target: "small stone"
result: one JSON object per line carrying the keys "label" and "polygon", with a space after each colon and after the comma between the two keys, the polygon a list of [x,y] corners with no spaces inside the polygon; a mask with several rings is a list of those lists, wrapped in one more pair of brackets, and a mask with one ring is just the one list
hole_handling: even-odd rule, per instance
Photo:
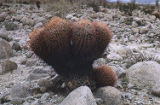
{"label": "small stone", "polygon": [[53,16],[51,14],[47,14],[44,16],[48,19],[52,18]]}
{"label": "small stone", "polygon": [[96,100],[95,100],[91,91],[87,86],[82,86],[72,91],[59,105],[97,105],[96,102]]}
{"label": "small stone", "polygon": [[13,98],[10,103],[14,105],[23,105],[21,104],[25,101],[21,98]]}
{"label": "small stone", "polygon": [[21,50],[21,47],[19,43],[18,42],[14,42],[12,46],[12,50],[13,49],[17,51]]}
{"label": "small stone", "polygon": [[72,17],[71,20],[76,21],[78,21],[80,19],[76,17]]}
{"label": "small stone", "polygon": [[19,21],[25,16],[22,15],[18,15],[15,17],[13,18],[17,21]]}
{"label": "small stone", "polygon": [[119,78],[124,77],[122,76],[126,74],[126,70],[125,70],[121,67],[119,65],[115,65],[109,64],[108,66],[112,68],[112,70],[114,70],[118,77]]}
{"label": "small stone", "polygon": [[42,23],[46,20],[46,19],[42,17],[38,17],[34,19],[35,23],[43,22]]}
{"label": "small stone", "polygon": [[27,58],[31,58],[33,54],[33,52],[32,51],[28,51],[26,55]]}
{"label": "small stone", "polygon": [[7,41],[11,41],[12,39],[13,38],[9,38],[8,35],[9,34],[4,33],[0,33],[0,38],[1,38]]}
{"label": "small stone", "polygon": [[66,17],[66,19],[70,19],[74,16],[72,14],[68,14]]}
{"label": "small stone", "polygon": [[93,64],[93,68],[97,68],[95,67],[106,65],[106,60],[103,58],[98,58],[100,59],[95,60]]}
{"label": "small stone", "polygon": [[46,77],[49,75],[47,74],[38,74],[30,73],[27,79],[28,81],[37,80],[42,79],[40,78]]}
{"label": "small stone", "polygon": [[3,22],[7,16],[8,14],[6,12],[2,12],[0,15],[0,22]]}
{"label": "small stone", "polygon": [[152,88],[152,94],[156,96],[160,97],[160,84],[157,85]]}
{"label": "small stone", "polygon": [[31,90],[28,84],[17,84],[11,88],[10,93],[12,98],[25,98],[32,95],[32,94]]}
{"label": "small stone", "polygon": [[107,55],[108,60],[115,61],[119,61],[123,59],[119,54],[115,53],[110,53],[112,54]]}
{"label": "small stone", "polygon": [[36,63],[35,59],[27,59],[26,63],[27,64],[25,65],[30,67],[35,65]]}
{"label": "small stone", "polygon": [[43,24],[44,23],[41,22],[37,23],[34,27],[34,29],[42,26]]}
{"label": "small stone", "polygon": [[10,95],[7,93],[1,93],[0,96],[0,104],[6,103],[6,102],[10,101],[10,98],[8,96]]}
{"label": "small stone", "polygon": [[139,33],[139,29],[137,28],[132,28],[132,30],[134,34]]}
{"label": "small stone", "polygon": [[147,27],[144,27],[140,28],[140,29],[139,33],[142,34],[146,34],[148,32],[148,28]]}
{"label": "small stone", "polygon": [[54,85],[51,79],[45,78],[41,79],[38,81],[38,84],[39,86],[48,90],[52,88]]}
{"label": "small stone", "polygon": [[12,71],[16,69],[17,69],[18,66],[17,65],[15,62],[8,60],[7,60],[3,62],[2,65],[2,74]]}
{"label": "small stone", "polygon": [[110,86],[106,86],[108,87],[103,87],[98,89],[96,93],[97,97],[101,98],[103,101],[105,105],[121,105],[121,92],[115,88]]}
{"label": "small stone", "polygon": [[0,59],[4,59],[9,58],[12,56],[13,56],[13,52],[11,47],[9,43],[7,41],[3,40],[1,40],[0,43]]}
{"label": "small stone", "polygon": [[41,98],[40,100],[42,103],[50,97],[50,94],[48,93],[44,93]]}
{"label": "small stone", "polygon": [[140,26],[144,26],[145,24],[145,22],[143,18],[136,17],[132,19]]}

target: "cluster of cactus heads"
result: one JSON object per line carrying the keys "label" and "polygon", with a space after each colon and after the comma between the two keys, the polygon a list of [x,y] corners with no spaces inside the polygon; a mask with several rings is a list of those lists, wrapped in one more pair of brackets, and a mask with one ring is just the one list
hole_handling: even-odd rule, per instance
{"label": "cluster of cactus heads", "polygon": [[[30,35],[30,46],[34,53],[38,56],[48,64],[52,66],[58,74],[64,77],[68,78],[72,78],[72,76],[86,76],[84,75],[91,76],[96,76],[95,80],[100,83],[96,83],[101,86],[109,85],[113,86],[114,85],[116,81],[114,71],[113,73],[111,69],[104,66],[99,68],[93,69],[92,66],[93,61],[100,57],[111,40],[111,32],[108,27],[104,24],[100,22],[92,22],[88,20],[81,20],[77,22],[73,23],[63,19],[56,17],[54,17],[43,27],[35,29]],[[97,78],[101,78],[102,79],[97,79]]]}

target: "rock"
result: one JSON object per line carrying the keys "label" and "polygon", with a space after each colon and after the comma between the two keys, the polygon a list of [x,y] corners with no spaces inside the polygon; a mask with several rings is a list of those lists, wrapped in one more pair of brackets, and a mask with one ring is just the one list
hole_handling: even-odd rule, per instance
{"label": "rock", "polygon": [[139,33],[139,29],[137,28],[132,28],[132,30],[134,34]]}
{"label": "rock", "polygon": [[[38,82],[39,87],[40,85],[40,90],[43,92],[47,91],[45,90],[50,90],[54,85],[51,79],[45,78],[40,79]],[[42,91],[43,90],[45,91]]]}
{"label": "rock", "polygon": [[31,96],[27,97],[27,98],[23,104],[24,105],[44,105],[38,100],[40,99],[36,99]]}
{"label": "rock", "polygon": [[13,49],[17,51],[21,50],[21,47],[19,43],[18,42],[14,42],[12,46],[12,50]]}
{"label": "rock", "polygon": [[115,53],[109,53],[111,54],[107,55],[108,60],[113,61],[119,61],[123,59],[119,54]]}
{"label": "rock", "polygon": [[40,78],[46,77],[49,75],[47,74],[40,74],[30,73],[28,77],[27,78],[28,81],[37,80],[42,79]]}
{"label": "rock", "polygon": [[118,65],[113,64],[109,64],[107,65],[113,69],[111,70],[114,70],[118,77],[119,78],[120,78],[126,74],[126,70],[125,70],[121,67]]}
{"label": "rock", "polygon": [[9,57],[13,56],[13,52],[11,47],[9,43],[7,41],[3,40],[2,40],[0,42],[0,50],[1,48],[0,53],[0,59],[11,58]]}
{"label": "rock", "polygon": [[5,18],[0,17],[0,22],[2,22],[6,19]]}
{"label": "rock", "polygon": [[74,21],[78,21],[80,19],[76,17],[72,17],[71,20]]}
{"label": "rock", "polygon": [[149,29],[147,27],[144,27],[140,28],[140,29],[139,33],[142,34],[146,34],[147,33]]}
{"label": "rock", "polygon": [[28,58],[31,58],[33,54],[33,52],[32,51],[28,51],[26,54],[27,59]]}
{"label": "rock", "polygon": [[95,60],[93,64],[93,68],[95,68],[99,66],[102,66],[106,64],[106,60],[104,58],[100,58],[96,60]]}
{"label": "rock", "polygon": [[29,67],[36,65],[36,60],[34,59],[27,59],[27,60],[25,65]]}
{"label": "rock", "polygon": [[0,104],[6,103],[6,102],[10,101],[9,96],[8,98],[9,94],[10,93],[1,92],[0,95]]}
{"label": "rock", "polygon": [[37,23],[34,27],[34,29],[42,26],[43,24],[44,23],[41,22]]}
{"label": "rock", "polygon": [[53,17],[51,14],[47,14],[46,13],[45,18],[49,19]]}
{"label": "rock", "polygon": [[160,84],[157,85],[152,88],[152,94],[156,96],[160,97]]}
{"label": "rock", "polygon": [[8,15],[5,19],[6,20],[11,20],[12,18],[12,17]]}
{"label": "rock", "polygon": [[0,15],[0,22],[3,22],[7,16],[8,14],[6,12],[2,12]]}
{"label": "rock", "polygon": [[39,68],[41,67],[37,68],[39,67],[35,68],[32,72],[32,73],[37,74],[48,74],[49,70],[45,70],[44,68]]}
{"label": "rock", "polygon": [[21,15],[17,15],[16,17],[13,17],[13,20],[19,21],[25,16]]}
{"label": "rock", "polygon": [[68,14],[66,17],[66,19],[70,19],[74,16],[72,14]]}
{"label": "rock", "polygon": [[21,104],[25,101],[21,98],[14,98],[11,100],[11,104],[16,105],[23,105]]}
{"label": "rock", "polygon": [[86,86],[82,86],[72,91],[59,105],[97,105],[92,93],[90,89]]}
{"label": "rock", "polygon": [[11,88],[10,93],[12,98],[25,98],[32,95],[31,90],[28,84],[17,84]]}
{"label": "rock", "polygon": [[8,60],[7,60],[3,62],[2,65],[2,74],[13,71],[13,70],[17,69],[18,66],[17,65],[15,62]]}
{"label": "rock", "polygon": [[156,16],[150,16],[150,18],[153,22],[154,21],[156,20]]}
{"label": "rock", "polygon": [[9,34],[4,33],[0,33],[0,38],[1,38],[7,41],[11,41],[12,39],[13,38],[9,38],[8,35]]}
{"label": "rock", "polygon": [[96,96],[102,99],[105,105],[121,105],[121,92],[115,88],[110,86],[106,86],[108,87],[103,87],[98,89],[96,93]]}
{"label": "rock", "polygon": [[43,102],[49,98],[50,96],[50,94],[48,93],[44,93],[41,98],[40,101]]}
{"label": "rock", "polygon": [[133,65],[127,70],[126,74],[129,81],[129,82],[135,86],[140,88],[141,89],[150,89],[157,84],[160,83],[160,71],[159,67],[160,69],[160,64],[156,63],[158,62],[152,61],[145,61],[143,62],[139,62]]}
{"label": "rock", "polygon": [[132,19],[140,26],[144,26],[146,24],[143,18],[136,17]]}
{"label": "rock", "polygon": [[45,20],[46,19],[42,17],[38,17],[34,19],[35,23],[37,23],[42,22],[42,24]]}
{"label": "rock", "polygon": [[31,25],[31,27],[34,23],[35,22],[31,19],[26,17],[23,17],[21,20],[21,22],[25,25]]}

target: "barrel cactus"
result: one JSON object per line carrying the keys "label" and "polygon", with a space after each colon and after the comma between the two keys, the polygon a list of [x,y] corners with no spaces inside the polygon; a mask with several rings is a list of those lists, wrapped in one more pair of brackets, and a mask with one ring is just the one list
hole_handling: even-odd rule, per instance
{"label": "barrel cactus", "polygon": [[[93,61],[100,57],[110,42],[112,37],[111,32],[108,27],[104,23],[100,22],[92,22],[88,20],[81,20],[74,23],[68,21],[57,17],[53,17],[47,24],[40,28],[35,29],[30,35],[30,46],[34,53],[38,56],[48,64],[52,66],[58,74],[62,76],[67,78],[71,78],[74,76],[88,76],[92,78],[95,72],[95,71],[92,67],[92,65]],[[108,73],[104,72],[105,74],[101,76],[104,76],[106,74],[108,77]],[[100,71],[97,75],[101,75]],[[108,80],[113,80],[108,78]],[[96,71],[98,70],[100,69],[96,69]],[[113,75],[112,72],[111,75]]]}

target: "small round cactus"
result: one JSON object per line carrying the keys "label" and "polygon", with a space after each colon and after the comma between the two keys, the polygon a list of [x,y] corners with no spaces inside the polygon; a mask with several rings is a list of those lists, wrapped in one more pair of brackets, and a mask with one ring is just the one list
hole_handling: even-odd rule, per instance
{"label": "small round cactus", "polygon": [[154,15],[156,18],[160,18],[160,13],[157,11],[155,11],[151,14]]}
{"label": "small round cactus", "polygon": [[109,67],[107,66],[100,66],[96,68],[95,68],[93,72],[94,72],[95,82],[96,80],[97,87],[110,86],[115,86],[116,85],[117,77],[113,70]]}

